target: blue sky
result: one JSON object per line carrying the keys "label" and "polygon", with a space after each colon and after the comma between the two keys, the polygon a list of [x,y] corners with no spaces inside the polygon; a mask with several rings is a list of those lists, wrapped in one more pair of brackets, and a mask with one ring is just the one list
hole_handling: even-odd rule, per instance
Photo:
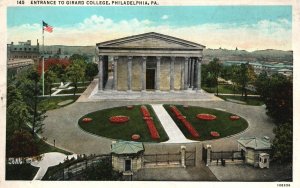
{"label": "blue sky", "polygon": [[[22,40],[22,36],[33,40],[38,34],[41,23],[41,19],[54,27],[54,32],[50,34],[48,44],[54,44],[77,45],[93,45],[98,42],[149,31],[159,32],[186,39],[206,45],[208,47],[217,48],[218,46],[226,48],[234,48],[238,45],[247,50],[252,50],[264,48],[291,49],[291,38],[292,6],[155,6],[151,7],[147,6],[134,6],[124,7],[120,6],[84,7],[9,7],[7,13],[8,39],[15,42],[14,40]],[[248,39],[253,37],[249,36],[253,31],[259,41],[271,42],[273,37],[275,42],[268,45],[258,44],[249,44]],[[81,37],[88,33],[90,37],[85,37],[84,40],[76,41],[76,38]],[[24,32],[22,35],[15,33],[21,28]],[[70,36],[63,36],[68,31],[72,34],[74,38]],[[95,35],[98,30],[99,36]],[[281,35],[286,35],[283,39]],[[231,40],[235,44],[230,44]],[[80,30],[85,33],[79,33]],[[223,40],[227,37],[227,41]],[[258,33],[255,31],[262,31]]]}

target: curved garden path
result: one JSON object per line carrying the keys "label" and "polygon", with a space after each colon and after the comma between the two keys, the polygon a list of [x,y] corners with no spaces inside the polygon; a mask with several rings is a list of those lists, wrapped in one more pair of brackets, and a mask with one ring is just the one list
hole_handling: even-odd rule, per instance
{"label": "curved garden path", "polygon": [[[48,143],[53,144],[53,140],[55,139],[57,147],[79,154],[105,154],[110,152],[111,139],[95,136],[80,129],[77,123],[79,118],[88,113],[98,110],[120,106],[143,104],[155,104],[155,102],[135,101],[100,101],[98,102],[76,102],[68,106],[59,109],[53,110],[47,112],[47,117],[44,122],[44,131],[41,136],[46,137]],[[213,150],[228,150],[237,149],[237,144],[236,140],[241,137],[250,136],[255,136],[259,137],[264,136],[274,137],[273,132],[274,125],[265,113],[265,108],[262,106],[252,106],[244,105],[223,101],[202,101],[180,102],[161,102],[161,101],[156,104],[169,104],[167,103],[198,106],[223,110],[236,114],[246,119],[250,126],[243,132],[227,138],[223,138],[215,140],[191,143],[193,145],[211,144]],[[156,144],[145,143],[146,150],[159,152],[161,147],[163,151],[163,145],[171,143],[164,143]],[[176,147],[178,149],[177,144]]]}

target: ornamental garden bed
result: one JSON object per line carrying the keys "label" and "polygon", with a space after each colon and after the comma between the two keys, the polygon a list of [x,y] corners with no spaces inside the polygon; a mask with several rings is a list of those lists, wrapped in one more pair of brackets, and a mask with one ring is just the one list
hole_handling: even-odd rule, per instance
{"label": "ornamental garden bed", "polygon": [[[240,117],[240,119],[234,121],[229,118],[234,115],[230,113],[213,109],[199,107],[191,106],[187,108],[181,105],[174,105],[177,109],[175,113],[170,107],[170,105],[163,105],[167,111],[179,128],[182,131],[186,138],[194,140],[201,140],[199,141],[207,140],[216,139],[236,134],[244,130],[249,126],[246,120]],[[192,136],[191,134],[182,121],[184,119],[189,122],[192,126],[199,134],[199,138]],[[200,119],[196,116],[200,114],[210,114],[216,116],[216,119],[209,121],[202,119]],[[220,136],[212,136],[210,132],[217,132]],[[179,118],[177,117],[185,116],[185,118]]]}
{"label": "ornamental garden bed", "polygon": [[[168,137],[155,114],[150,105],[144,105],[147,107],[149,114],[144,121],[144,119],[140,109],[141,105],[136,105],[129,109],[125,106],[107,109],[96,111],[85,115],[79,119],[78,123],[81,129],[94,134],[105,137],[113,139],[128,140],[128,141],[133,140],[132,137],[135,133],[141,137],[139,139],[134,141],[143,142],[160,142],[167,141]],[[148,119],[151,119],[155,125],[156,128],[159,135],[159,139],[152,139],[147,125],[145,121],[148,121]],[[122,123],[112,123],[109,119],[114,116],[122,116],[120,115],[129,117],[129,121]],[[88,123],[81,121],[85,118],[90,118],[93,120]]]}

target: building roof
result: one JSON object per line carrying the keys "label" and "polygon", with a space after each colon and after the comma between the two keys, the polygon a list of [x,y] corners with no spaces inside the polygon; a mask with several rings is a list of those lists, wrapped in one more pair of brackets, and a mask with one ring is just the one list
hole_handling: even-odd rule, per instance
{"label": "building roof", "polygon": [[269,149],[271,149],[271,143],[269,138],[265,136],[266,137],[260,138],[255,137],[241,138],[237,141],[243,146],[247,148],[252,148],[256,150]]}
{"label": "building roof", "polygon": [[112,144],[111,148],[111,152],[117,154],[136,154],[141,151],[144,151],[144,147],[142,143],[130,141],[119,141],[117,142]]}

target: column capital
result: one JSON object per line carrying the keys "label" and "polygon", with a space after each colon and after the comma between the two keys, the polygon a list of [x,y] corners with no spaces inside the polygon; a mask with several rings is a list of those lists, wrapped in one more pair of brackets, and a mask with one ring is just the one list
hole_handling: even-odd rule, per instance
{"label": "column capital", "polygon": [[119,59],[119,56],[113,56],[113,60],[116,61]]}
{"label": "column capital", "polygon": [[97,56],[99,57],[99,60],[103,60],[104,56],[102,55]]}
{"label": "column capital", "polygon": [[160,56],[156,56],[156,58],[159,62],[160,61],[162,57]]}
{"label": "column capital", "polygon": [[171,57],[171,61],[175,61],[176,57],[177,56],[171,56],[170,59]]}
{"label": "column capital", "polygon": [[147,56],[142,56],[142,60],[145,61],[147,60]]}
{"label": "column capital", "polygon": [[199,62],[200,64],[201,62],[203,58],[204,57],[197,57],[197,59]]}
{"label": "column capital", "polygon": [[190,57],[184,57],[185,61],[188,61]]}
{"label": "column capital", "polygon": [[129,61],[132,61],[133,57],[134,56],[127,56]]}

